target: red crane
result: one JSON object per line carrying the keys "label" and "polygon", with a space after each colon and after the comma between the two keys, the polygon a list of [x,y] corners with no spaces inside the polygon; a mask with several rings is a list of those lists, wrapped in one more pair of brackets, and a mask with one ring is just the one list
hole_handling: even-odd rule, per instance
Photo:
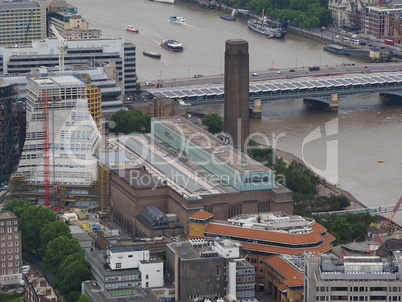
{"label": "red crane", "polygon": [[44,206],[49,207],[50,205],[50,177],[49,154],[49,124],[48,101],[48,94],[47,90],[42,90],[42,112],[43,118],[42,116],[43,124],[43,156],[44,190]]}
{"label": "red crane", "polygon": [[381,240],[383,235],[388,228],[394,217],[396,213],[399,209],[401,205],[402,201],[402,195],[399,200],[395,205],[392,211],[390,216],[387,221],[386,224],[381,227],[379,234],[375,237],[373,246],[371,248],[369,252],[369,256],[371,256]]}

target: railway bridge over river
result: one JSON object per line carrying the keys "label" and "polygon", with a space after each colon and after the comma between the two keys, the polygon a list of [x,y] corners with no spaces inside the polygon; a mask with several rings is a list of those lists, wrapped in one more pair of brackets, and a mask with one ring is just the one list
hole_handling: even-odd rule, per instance
{"label": "railway bridge over river", "polygon": [[[249,85],[249,102],[250,114],[257,119],[261,116],[262,108],[285,100],[294,99],[303,99],[310,102],[323,105],[333,111],[337,111],[339,103],[345,101],[358,95],[377,93],[388,95],[394,95],[402,97],[402,71],[386,72],[364,72],[360,73],[354,73],[339,75],[326,75],[279,79],[272,79],[261,81],[252,81]],[[224,88],[223,84],[204,84],[206,85],[187,86],[149,89],[148,91],[155,96],[174,100],[193,109],[208,105],[224,103]]]}

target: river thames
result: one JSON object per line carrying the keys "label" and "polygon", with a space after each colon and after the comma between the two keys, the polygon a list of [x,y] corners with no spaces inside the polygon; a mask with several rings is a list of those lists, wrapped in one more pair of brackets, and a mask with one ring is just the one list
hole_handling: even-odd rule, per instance
{"label": "river thames", "polygon": [[[67,2],[78,7],[78,11],[89,23],[91,28],[97,28],[102,30],[103,37],[122,37],[127,41],[135,43],[137,50],[137,73],[139,82],[191,77],[195,74],[216,75],[223,73],[225,40],[230,39],[243,39],[249,42],[250,72],[258,72],[272,68],[298,68],[315,65],[335,66],[344,63],[365,63],[352,57],[343,57],[322,51],[324,43],[308,39],[291,32],[282,40],[269,40],[247,28],[246,19],[239,19],[234,23],[219,18],[221,11],[203,9],[178,0],[172,5],[143,0],[88,0],[84,1],[71,0]],[[335,153],[338,162],[336,171],[331,171],[340,187],[348,191],[366,206],[377,206],[395,204],[402,194],[402,105],[380,100],[377,93],[353,98],[340,103],[338,114],[305,107],[302,100],[286,101],[264,108],[261,120],[252,120],[250,126],[251,133],[261,132],[273,143],[273,137],[278,137],[275,147],[295,155],[317,170],[321,170],[320,174],[326,176],[328,163],[334,162]],[[185,50],[181,53],[168,52],[160,47],[160,41],[167,38],[180,40]],[[166,21],[172,15],[184,17],[188,23],[184,26],[170,23]],[[151,50],[162,54],[161,61],[142,56],[143,50]],[[203,112],[216,112],[223,114],[223,106],[211,106],[199,109]],[[139,34],[126,32],[125,27],[129,24],[135,25],[139,30]],[[402,213],[397,213],[394,220],[402,225]]]}

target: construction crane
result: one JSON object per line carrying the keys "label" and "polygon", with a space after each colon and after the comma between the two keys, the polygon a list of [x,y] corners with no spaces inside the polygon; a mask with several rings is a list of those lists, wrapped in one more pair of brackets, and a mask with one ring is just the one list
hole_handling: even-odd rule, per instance
{"label": "construction crane", "polygon": [[374,242],[369,252],[369,256],[371,256],[376,249],[380,241],[382,241],[382,237],[385,232],[388,228],[394,217],[396,213],[399,209],[401,205],[402,201],[402,195],[399,200],[395,205],[392,211],[390,216],[387,221],[386,224],[381,227],[379,234],[375,237]]}
{"label": "construction crane", "polygon": [[49,207],[50,205],[50,177],[49,154],[49,124],[48,101],[48,94],[47,90],[42,90],[42,110],[43,132],[43,164],[44,186],[44,206]]}
{"label": "construction crane", "polygon": [[57,38],[59,42],[59,69],[62,76],[64,73],[64,58],[65,50],[67,49],[67,45],[65,44],[65,40],[59,33],[53,24],[51,24],[51,29]]}

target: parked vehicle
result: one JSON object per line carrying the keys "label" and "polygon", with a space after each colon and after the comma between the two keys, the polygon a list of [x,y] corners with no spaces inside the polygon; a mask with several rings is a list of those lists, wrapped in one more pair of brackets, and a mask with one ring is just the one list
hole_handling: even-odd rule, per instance
{"label": "parked vehicle", "polygon": [[309,67],[309,70],[312,71],[316,71],[320,70],[320,67],[318,66],[312,66],[314,67]]}

